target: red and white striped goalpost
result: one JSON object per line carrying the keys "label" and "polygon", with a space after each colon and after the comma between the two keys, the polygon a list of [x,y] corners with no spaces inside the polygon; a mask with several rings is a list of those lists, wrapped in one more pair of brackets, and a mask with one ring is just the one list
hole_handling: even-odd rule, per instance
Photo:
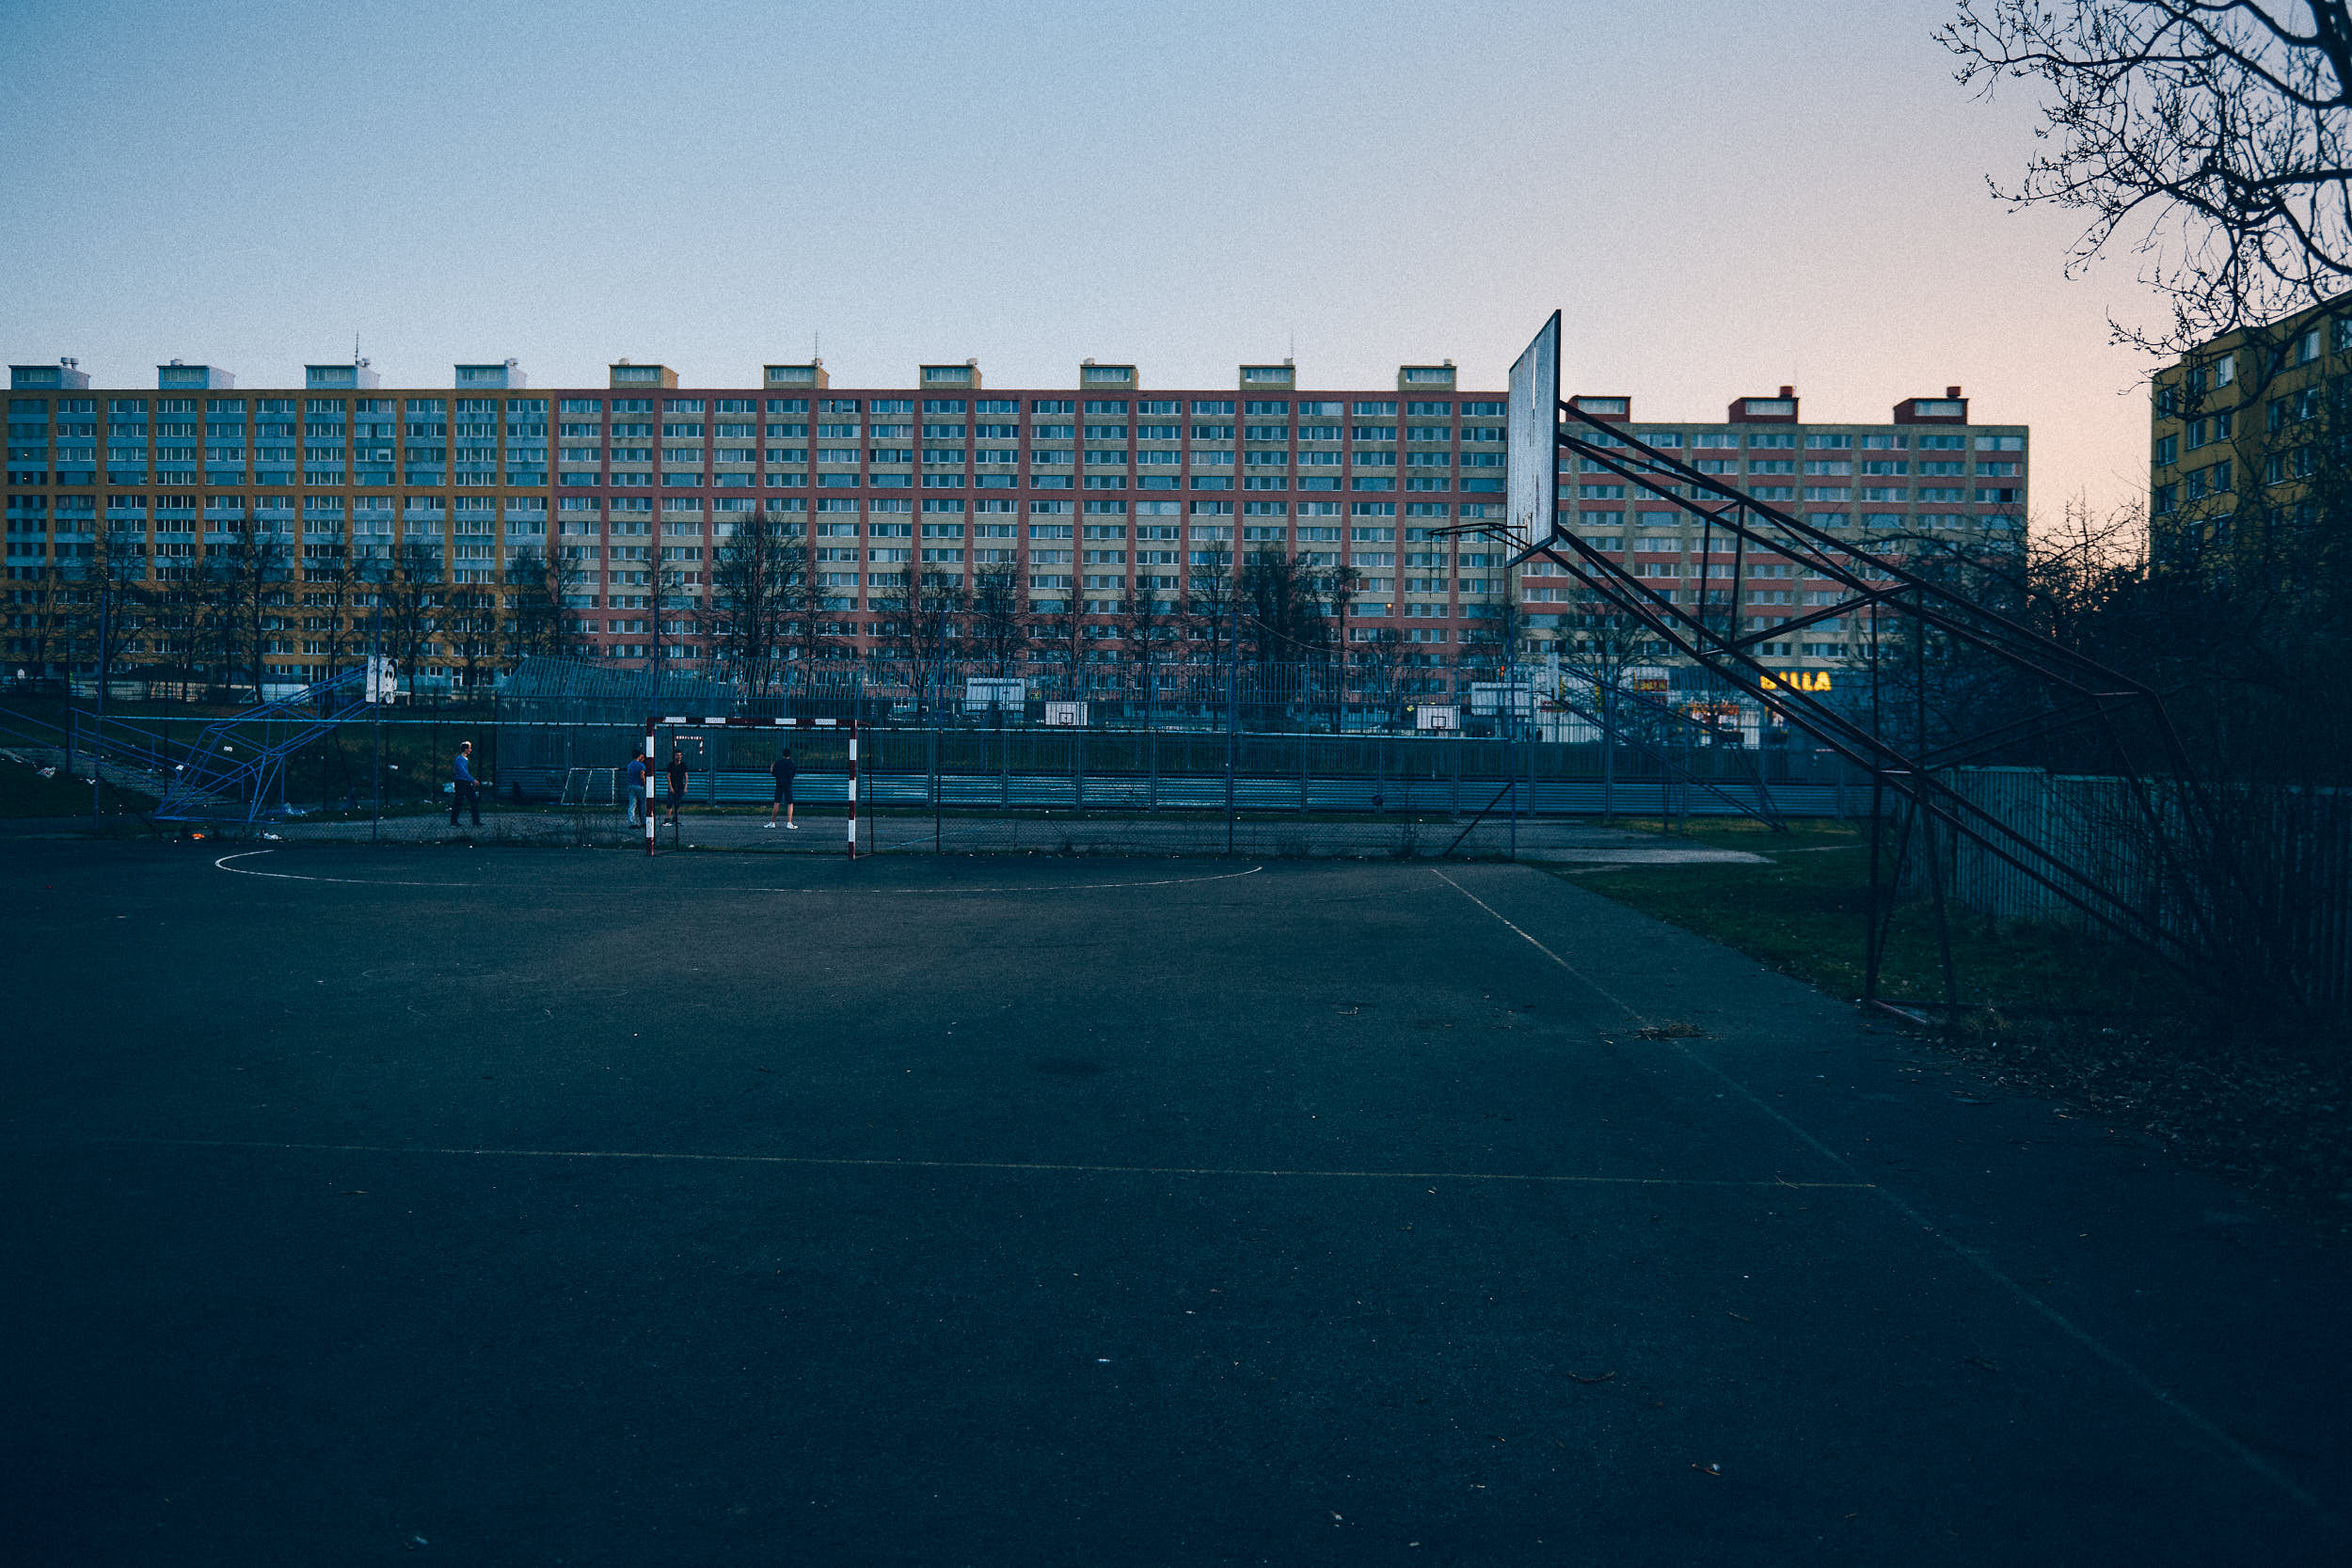
{"label": "red and white striped goalpost", "polygon": [[660,763],[657,742],[657,730],[733,728],[739,729],[797,729],[845,730],[848,737],[847,814],[847,853],[852,861],[859,856],[857,816],[859,779],[857,720],[730,717],[723,716],[648,716],[645,725],[644,755],[647,767],[644,802],[645,849],[649,858],[656,853],[655,801],[658,794],[656,784]]}

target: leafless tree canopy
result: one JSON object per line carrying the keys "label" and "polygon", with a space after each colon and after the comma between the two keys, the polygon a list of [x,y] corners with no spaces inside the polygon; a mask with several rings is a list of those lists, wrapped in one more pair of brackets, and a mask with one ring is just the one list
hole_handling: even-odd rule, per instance
{"label": "leafless tree canopy", "polygon": [[2115,325],[2118,340],[2165,353],[2311,305],[2352,281],[2352,148],[2347,148],[2347,110],[2352,108],[2352,8],[2344,0],[1961,0],[1958,16],[1937,36],[1961,59],[1960,81],[1990,90],[2003,77],[2038,81],[2047,93],[2045,144],[2016,184],[1995,191],[2019,206],[2055,205],[2089,214],[2070,272],[2121,245],[2143,258],[2143,277],[2168,296],[2173,319],[2164,326]]}

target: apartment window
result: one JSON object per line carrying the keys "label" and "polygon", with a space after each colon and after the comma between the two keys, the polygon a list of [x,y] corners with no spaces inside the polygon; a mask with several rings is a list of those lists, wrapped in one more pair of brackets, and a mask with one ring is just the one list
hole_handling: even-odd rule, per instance
{"label": "apartment window", "polygon": [[1194,417],[1204,417],[1232,416],[1235,410],[1235,403],[1231,400],[1195,400],[1191,406]]}
{"label": "apartment window", "polygon": [[1807,450],[1845,450],[1852,448],[1854,438],[1850,435],[1819,434],[1806,436],[1804,445]]}
{"label": "apartment window", "polygon": [[2169,466],[2177,462],[2179,443],[2178,435],[2169,435],[2159,438],[2155,442],[2153,462],[2158,466]]}

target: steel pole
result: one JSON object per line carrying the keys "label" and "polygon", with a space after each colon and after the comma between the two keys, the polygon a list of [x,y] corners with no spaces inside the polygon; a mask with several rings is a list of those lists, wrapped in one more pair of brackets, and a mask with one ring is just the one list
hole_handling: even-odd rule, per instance
{"label": "steel pole", "polygon": [[849,858],[853,861],[858,857],[857,811],[859,786],[859,760],[858,720],[854,716],[850,720],[847,793],[848,805],[847,831]]}
{"label": "steel pole", "polygon": [[101,811],[100,796],[103,767],[103,732],[107,679],[108,646],[110,628],[111,593],[102,591],[96,665],[97,688],[92,734],[89,749],[91,770],[91,811],[93,834],[99,831]]}
{"label": "steel pole", "polygon": [[371,618],[371,665],[368,685],[372,695],[373,793],[372,843],[380,843],[382,763],[381,716],[386,694],[381,680],[380,641],[382,598],[380,591],[373,595],[376,601]]}
{"label": "steel pole", "polygon": [[1226,585],[1230,608],[1226,653],[1229,659],[1229,739],[1226,776],[1227,834],[1226,855],[1231,856],[1234,851],[1235,827],[1235,782],[1238,750],[1238,602],[1237,584],[1230,582]]}

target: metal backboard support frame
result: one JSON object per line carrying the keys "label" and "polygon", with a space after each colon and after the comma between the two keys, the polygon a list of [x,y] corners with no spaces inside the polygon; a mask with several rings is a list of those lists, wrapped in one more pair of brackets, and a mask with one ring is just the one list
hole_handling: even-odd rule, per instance
{"label": "metal backboard support frame", "polygon": [[[1870,553],[1557,397],[1560,313],[1554,312],[1512,372],[1510,515],[1504,525],[1464,522],[1452,531],[1510,544],[1509,571],[1539,556],[1574,578],[1599,603],[1633,620],[1667,647],[1867,772],[1873,785],[1871,890],[1864,1000],[1880,1006],[1879,976],[1904,854],[1924,854],[1938,927],[1947,1007],[1959,1007],[1938,834],[1971,842],[2101,927],[2177,963],[2182,945],[2130,892],[2108,885],[2097,867],[2073,862],[1965,798],[1938,770],[1970,764],[2023,741],[2075,726],[2096,733],[2130,790],[2149,845],[2161,848],[2184,832],[2211,842],[2212,810],[2193,784],[2185,752],[2156,692],[1892,558]],[[1928,747],[1924,714],[1912,746],[1889,741],[1874,678],[1867,720],[1775,677],[1763,661],[1761,644],[1846,616],[1867,624],[1875,667],[1884,630],[1900,627],[1920,660],[1929,635],[1967,647],[2029,679],[2042,693],[2041,706],[2022,718]],[[1565,455],[1698,521],[1704,557],[1726,547],[1735,555],[1730,600],[1718,616],[1704,596],[1686,609],[1610,556],[1559,527],[1554,490],[1559,459]],[[1756,632],[1740,631],[1740,574],[1749,550],[1769,551],[1837,586],[1838,599]],[[1892,867],[1883,865],[1878,827],[1888,794],[1901,804],[1905,822]],[[1520,431],[1522,413],[1549,390],[1549,439]],[[2135,758],[2122,721],[2127,718],[2161,755]],[[2147,782],[2153,775],[2177,782],[2161,803]]]}

